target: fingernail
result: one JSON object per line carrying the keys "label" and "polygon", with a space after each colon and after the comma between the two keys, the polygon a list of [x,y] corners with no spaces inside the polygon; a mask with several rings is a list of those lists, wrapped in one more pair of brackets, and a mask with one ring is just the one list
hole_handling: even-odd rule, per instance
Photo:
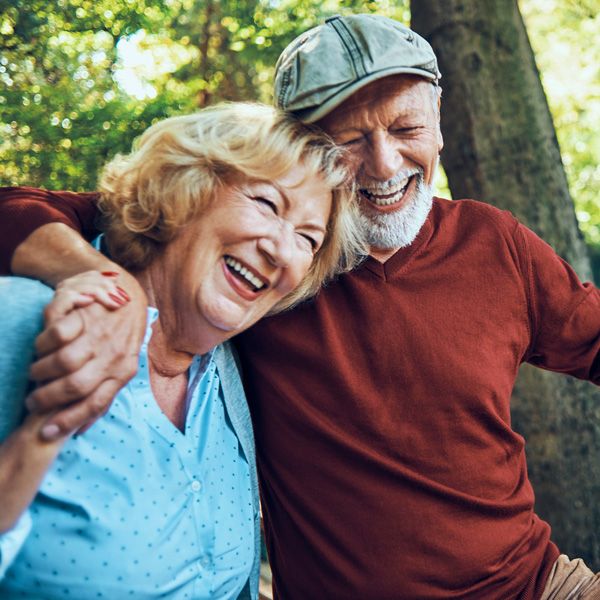
{"label": "fingernail", "polygon": [[101,274],[102,275],[106,277],[116,277],[120,274],[118,272],[110,271],[102,271]]}
{"label": "fingernail", "polygon": [[60,436],[60,429],[57,425],[53,424],[49,424],[43,426],[41,430],[41,435],[45,440],[50,441],[54,440]]}
{"label": "fingernail", "polygon": [[126,301],[122,298],[112,293],[108,293],[108,295],[110,298],[121,306],[126,304]]}
{"label": "fingernail", "polygon": [[130,296],[119,286],[116,286],[116,288],[121,296],[126,300],[129,301],[131,300]]}

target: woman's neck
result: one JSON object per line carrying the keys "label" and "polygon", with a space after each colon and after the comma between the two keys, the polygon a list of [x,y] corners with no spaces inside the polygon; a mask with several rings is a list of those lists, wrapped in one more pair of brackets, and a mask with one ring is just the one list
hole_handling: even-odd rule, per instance
{"label": "woman's neck", "polygon": [[185,286],[177,285],[175,290],[173,279],[174,270],[157,259],[148,267],[134,276],[146,294],[149,306],[157,308],[159,313],[158,319],[153,325],[153,333],[149,348],[152,352],[152,359],[158,371],[168,373],[177,373],[187,369],[194,355],[203,355],[228,338],[224,331],[221,338],[212,332],[200,330],[193,325],[198,321],[197,309],[193,299],[186,297]]}
{"label": "woman's neck", "polygon": [[150,270],[145,270],[135,276],[146,293],[149,305],[158,308],[159,316],[152,326],[152,336],[148,346],[148,366],[151,388],[157,404],[168,419],[183,432],[185,427],[188,381],[188,370],[196,352],[186,346],[184,333],[180,326],[184,320],[178,315],[169,299],[168,291],[170,288],[167,277],[158,279]]}
{"label": "woman's neck", "polygon": [[182,320],[171,305],[160,296],[154,292],[154,286],[144,286],[144,282],[140,281],[146,292],[150,306],[156,307],[159,311],[158,319],[152,325],[153,332],[148,349],[149,361],[155,372],[168,377],[173,377],[186,371],[191,363],[194,353],[191,349],[186,349],[184,333],[181,329],[180,324]]}

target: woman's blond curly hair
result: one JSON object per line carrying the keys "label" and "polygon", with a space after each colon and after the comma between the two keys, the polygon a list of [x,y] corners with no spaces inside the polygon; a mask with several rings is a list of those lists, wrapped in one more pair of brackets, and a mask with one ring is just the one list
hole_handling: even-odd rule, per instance
{"label": "woman's blond curly hair", "polygon": [[351,180],[343,162],[342,151],[324,134],[269,106],[255,103],[222,103],[187,116],[168,118],[153,125],[140,137],[130,154],[117,156],[103,168],[100,179],[100,205],[107,244],[113,259],[134,272],[148,266],[167,244],[175,238],[185,225],[198,218],[213,199],[219,186],[239,183],[244,180],[275,180],[300,163],[306,167],[308,177],[320,175],[332,193],[332,207],[325,240],[315,257],[308,273],[298,287],[277,304],[272,313],[286,309],[315,294],[328,279],[353,267],[365,250],[357,225]]}

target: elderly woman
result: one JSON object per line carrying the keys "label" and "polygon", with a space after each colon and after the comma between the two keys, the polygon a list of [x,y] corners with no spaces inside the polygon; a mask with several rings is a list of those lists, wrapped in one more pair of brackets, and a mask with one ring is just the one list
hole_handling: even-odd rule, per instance
{"label": "elderly woman", "polygon": [[[120,391],[107,414],[84,434],[55,442],[42,442],[37,432],[47,415],[30,414],[18,425],[25,385],[25,363],[31,359],[33,337],[41,325],[41,308],[52,292],[37,282],[17,278],[1,281],[3,343],[0,352],[4,372],[0,384],[0,425],[13,430],[0,447],[0,567],[1,598],[255,598],[257,593],[258,541],[258,505],[252,434],[239,377],[226,340],[256,322],[269,311],[282,309],[310,296],[343,265],[351,266],[357,245],[350,202],[339,152],[324,138],[266,106],[230,103],[161,122],[147,130],[132,154],[114,159],[103,171],[100,186],[105,235],[98,245],[116,262],[131,270],[149,298],[147,329],[135,378]],[[127,291],[115,285],[113,274],[89,272],[69,280],[58,291],[65,306],[77,307],[96,300],[115,307],[127,301]]]}

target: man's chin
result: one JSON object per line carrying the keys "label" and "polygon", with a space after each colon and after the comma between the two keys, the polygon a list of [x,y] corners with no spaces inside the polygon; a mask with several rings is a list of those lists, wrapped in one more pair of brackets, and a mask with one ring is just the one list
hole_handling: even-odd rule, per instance
{"label": "man's chin", "polygon": [[411,244],[417,236],[426,220],[432,205],[432,193],[426,186],[421,185],[412,198],[402,198],[408,202],[395,210],[387,211],[381,211],[368,206],[361,206],[360,222],[367,242],[371,248],[383,251],[405,247]]}

